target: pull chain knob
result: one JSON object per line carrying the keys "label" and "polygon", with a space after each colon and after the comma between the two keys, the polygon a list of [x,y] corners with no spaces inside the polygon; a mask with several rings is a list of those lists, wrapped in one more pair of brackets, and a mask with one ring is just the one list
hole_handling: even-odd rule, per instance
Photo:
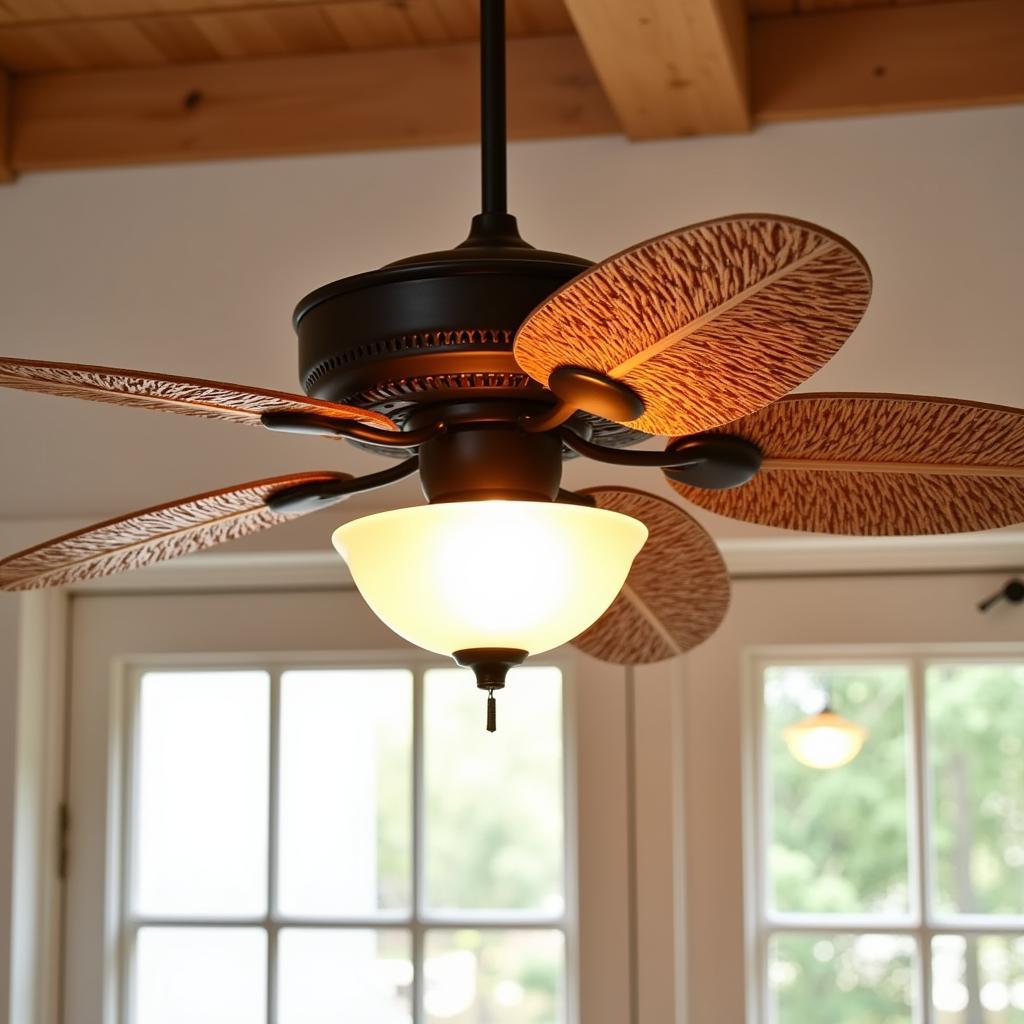
{"label": "pull chain knob", "polygon": [[453,657],[457,664],[473,670],[478,688],[488,692],[486,730],[491,733],[496,732],[496,702],[493,691],[504,688],[508,671],[523,662],[528,655],[527,651],[518,649],[498,648],[477,648],[455,651]]}

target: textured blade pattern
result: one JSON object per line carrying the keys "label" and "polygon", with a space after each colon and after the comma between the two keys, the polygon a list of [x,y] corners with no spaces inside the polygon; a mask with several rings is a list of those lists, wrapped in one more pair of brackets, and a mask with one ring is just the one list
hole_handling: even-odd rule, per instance
{"label": "textured blade pattern", "polygon": [[644,242],[589,269],[549,297],[527,318],[516,336],[514,354],[521,367],[542,384],[559,365],[578,365],[608,374],[629,384],[644,400],[647,412],[629,426],[654,434],[693,433],[709,430],[752,412],[783,396],[827,363],[854,329],[865,311],[872,290],[869,271],[861,255],[841,238],[813,225],[783,217],[750,214],[708,221]]}
{"label": "textured blade pattern", "polygon": [[[939,398],[877,394],[822,394],[793,396],[724,428],[721,432],[741,436],[760,446],[767,465],[751,482],[732,490],[708,491],[669,481],[683,497],[705,508],[736,519],[790,529],[845,535],[928,535],[982,530],[1024,523],[1024,410]],[[773,459],[794,460],[788,468],[770,466]],[[992,475],[980,475],[972,467],[993,467]],[[813,463],[815,468],[799,468],[800,459]]]}
{"label": "textured blade pattern", "polygon": [[0,357],[0,387],[103,402],[132,407],[174,412],[192,416],[260,426],[260,416],[266,412],[305,412],[346,420],[353,420],[384,429],[398,429],[392,420],[379,413],[287,393],[226,383],[107,367]]}
{"label": "textured blade pattern", "polygon": [[289,521],[301,513],[275,513],[266,507],[264,497],[281,489],[307,483],[337,480],[340,473],[303,473],[262,480],[202,494],[103,522],[38,545],[0,561],[0,589],[14,591],[65,585],[135,569],[202,550]]}
{"label": "textured blade pattern", "polygon": [[632,516],[648,525],[650,537],[634,562],[625,586],[610,608],[595,624],[571,642],[574,646],[597,659],[617,664],[632,665],[662,661],[683,653],[698,645],[717,629],[729,606],[730,584],[725,565],[712,538],[690,515],[674,504],[649,493],[625,488],[595,488],[582,491],[596,498],[598,506]]}

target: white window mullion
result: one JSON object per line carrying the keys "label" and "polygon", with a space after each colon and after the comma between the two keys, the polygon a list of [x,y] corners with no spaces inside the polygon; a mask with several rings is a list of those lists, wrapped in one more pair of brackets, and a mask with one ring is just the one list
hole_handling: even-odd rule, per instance
{"label": "white window mullion", "polygon": [[418,923],[423,929],[488,931],[549,930],[566,931],[566,921],[562,916],[552,917],[530,914],[515,916],[502,916],[500,912],[476,915],[472,912],[461,912],[457,911],[438,915],[433,913],[417,919]]}
{"label": "white window mullion", "polygon": [[413,842],[411,908],[412,913],[411,938],[413,967],[412,998],[412,1024],[424,1024],[425,1017],[424,1008],[425,931],[423,923],[425,908],[425,798],[426,786],[424,776],[425,759],[424,744],[424,669],[417,665],[413,677],[412,782],[412,838]]}
{"label": "white window mullion", "polygon": [[122,791],[121,814],[122,839],[120,852],[119,917],[129,924],[120,930],[119,955],[119,970],[120,974],[118,1019],[123,1022],[133,1022],[136,1014],[134,985],[139,925],[134,919],[134,903],[133,896],[138,860],[137,828],[138,820],[139,737],[140,721],[140,696],[143,671],[137,667],[121,673],[124,720],[121,734],[122,750]]}
{"label": "white window mullion", "polygon": [[757,938],[758,976],[757,981],[756,1000],[753,1000],[758,1015],[751,1024],[774,1024],[774,1015],[772,1003],[769,997],[770,988],[768,954],[772,935],[762,926],[758,931]]}
{"label": "white window mullion", "polygon": [[120,1003],[118,1019],[122,1021],[134,1021],[136,1017],[134,983],[139,926],[137,923],[126,923],[121,933],[120,983]]}
{"label": "white window mullion", "polygon": [[933,935],[951,934],[974,935],[998,934],[1015,936],[1024,934],[1024,917],[1016,916],[971,914],[960,916],[943,916],[933,918],[929,925],[929,932]]}
{"label": "white window mullion", "polygon": [[268,1024],[276,1024],[277,1018],[278,968],[278,956],[280,923],[268,916],[264,926],[267,936],[267,1002],[266,1013]]}
{"label": "white window mullion", "polygon": [[579,825],[576,802],[577,784],[577,747],[575,731],[577,690],[575,675],[562,672],[562,740],[563,774],[562,782],[563,804],[564,851],[563,866],[564,925],[563,930],[566,980],[565,1007],[567,1024],[580,1024],[579,967],[580,963],[578,918],[579,896]]}
{"label": "white window mullion", "polygon": [[912,760],[910,766],[910,805],[912,809],[908,838],[911,845],[909,862],[914,886],[914,910],[918,919],[917,938],[918,949],[917,990],[919,1004],[916,1020],[922,1024],[932,1021],[930,899],[932,861],[931,850],[930,801],[926,721],[926,700],[923,661],[919,655],[910,661],[910,731],[909,744]]}
{"label": "white window mullion", "polygon": [[905,918],[872,917],[868,915],[837,915],[794,915],[777,915],[767,918],[766,929],[771,935],[786,934],[821,934],[825,933],[862,934],[887,934],[915,936],[920,929],[913,920]]}
{"label": "white window mullion", "polygon": [[772,806],[771,775],[768,762],[768,745],[765,734],[764,685],[764,664],[759,664],[757,698],[755,703],[756,723],[756,759],[758,806],[756,829],[759,854],[756,861],[755,882],[760,921],[758,932],[758,945],[760,1020],[766,1024],[774,1024],[774,1004],[770,997],[769,956],[771,936],[765,925],[769,912],[769,863],[770,837],[772,826]]}
{"label": "white window mullion", "polygon": [[279,926],[276,919],[278,907],[277,892],[279,844],[280,745],[281,685],[282,668],[275,666],[268,669],[270,676],[269,762],[267,890],[266,926],[267,936],[267,1005],[266,1012],[268,1024],[277,1024],[278,961]]}
{"label": "white window mullion", "polygon": [[756,909],[754,962],[756,966],[756,977],[747,979],[755,995],[749,1002],[755,1015],[747,1024],[774,1024],[773,1004],[770,998],[769,953],[772,936],[769,897],[769,860],[772,798],[771,787],[771,773],[768,761],[768,746],[765,736],[764,691],[764,673],[766,662],[759,659],[755,663],[751,700],[752,734],[751,762],[754,774],[753,787],[755,795],[751,809],[756,848],[753,860],[753,869],[748,876],[753,887],[750,897]]}
{"label": "white window mullion", "polygon": [[369,930],[408,928],[411,923],[410,917],[405,914],[381,916],[323,918],[292,918],[280,916],[271,917],[204,917],[200,916],[163,918],[158,916],[132,918],[126,919],[126,925],[134,927],[151,927],[172,928],[176,927],[207,928],[264,928],[272,926],[281,929],[294,928],[298,929]]}

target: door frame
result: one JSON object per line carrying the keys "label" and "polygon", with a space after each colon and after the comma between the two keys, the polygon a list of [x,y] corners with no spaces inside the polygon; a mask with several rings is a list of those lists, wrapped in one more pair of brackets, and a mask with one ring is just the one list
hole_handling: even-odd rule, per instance
{"label": "door frame", "polygon": [[[556,652],[553,661],[571,662],[587,696],[576,701],[576,727],[566,748],[567,767],[576,774],[577,862],[579,980],[578,1019],[591,1024],[620,1024],[647,1019],[643,1005],[670,1007],[659,1019],[681,1022],[684,969],[680,946],[673,940],[681,917],[682,874],[680,868],[681,786],[667,766],[679,762],[663,744],[677,741],[682,729],[664,707],[679,711],[677,666],[662,664],[634,674],[575,653]],[[286,581],[253,587],[250,569],[243,590],[233,591],[219,571],[216,587],[89,587],[68,596],[73,614],[87,602],[129,596],[137,607],[146,596],[190,598],[199,603],[239,595],[306,594],[308,600],[329,590],[332,599],[344,594],[359,600],[350,586],[331,586],[302,587],[291,567]],[[116,1003],[110,949],[115,937],[108,931],[94,932],[96,944],[107,951],[100,973],[103,995],[87,1004],[76,1003],[77,1021],[83,1014],[104,1024],[115,1024],[116,1016],[94,1016],[94,1006],[110,1007]],[[116,851],[121,829],[115,814],[118,779],[103,766],[107,810],[103,814],[104,847]],[[71,913],[75,913],[75,863],[82,863],[81,834],[75,836],[76,779],[72,779],[72,879],[68,887]],[[105,729],[120,719],[122,712],[109,670],[106,677],[107,707],[99,709]],[[388,641],[371,640],[368,646],[377,653],[399,642],[366,611],[360,634],[376,631]],[[99,917],[116,921],[115,884],[108,880]],[[63,970],[67,985],[76,985],[67,961]],[[567,827],[572,827],[573,807],[567,805]],[[294,649],[313,650],[299,641]],[[635,686],[641,674],[645,685]]]}

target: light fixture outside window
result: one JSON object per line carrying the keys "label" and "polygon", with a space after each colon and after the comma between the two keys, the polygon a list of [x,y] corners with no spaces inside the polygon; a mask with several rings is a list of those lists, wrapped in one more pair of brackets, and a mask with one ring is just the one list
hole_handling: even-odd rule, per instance
{"label": "light fixture outside window", "polygon": [[544,652],[567,642],[595,622],[613,601],[626,579],[633,560],[647,539],[648,529],[636,519],[609,510],[555,502],[486,500],[438,503],[383,512],[344,524],[333,533],[333,543],[348,565],[359,592],[382,621],[403,638],[424,649],[449,656],[473,650],[519,651],[525,656]]}
{"label": "light fixture outside window", "polygon": [[783,731],[783,738],[792,756],[799,762],[809,767],[824,770],[840,767],[852,761],[859,753],[868,735],[867,729],[838,715],[827,705],[822,711],[787,727]]}

